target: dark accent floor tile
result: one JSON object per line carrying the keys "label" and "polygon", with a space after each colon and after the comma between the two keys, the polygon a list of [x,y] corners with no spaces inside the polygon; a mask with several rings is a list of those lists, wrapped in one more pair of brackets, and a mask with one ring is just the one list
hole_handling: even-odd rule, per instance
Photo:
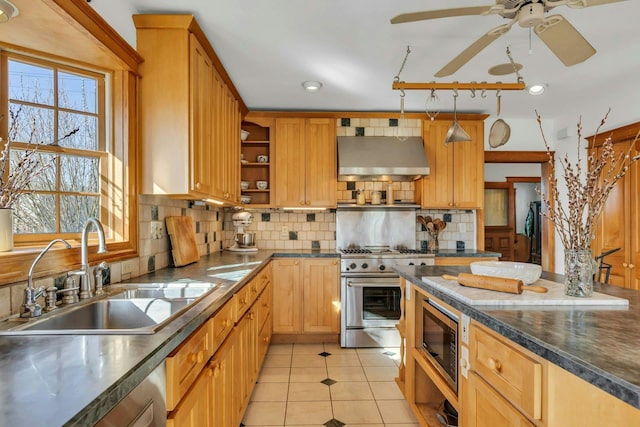
{"label": "dark accent floor tile", "polygon": [[396,355],[396,353],[391,351],[387,351],[382,354],[384,354],[388,356],[392,356]]}
{"label": "dark accent floor tile", "polygon": [[331,355],[331,353],[326,352],[322,352],[317,355],[319,355],[323,357],[327,357]]}
{"label": "dark accent floor tile", "polygon": [[321,381],[321,383],[326,384],[324,385],[330,386],[337,383],[338,382],[329,378],[324,379],[326,380]]}
{"label": "dark accent floor tile", "polygon": [[331,419],[323,424],[324,426],[329,427],[342,427],[346,425],[346,424],[340,421],[335,419]]}

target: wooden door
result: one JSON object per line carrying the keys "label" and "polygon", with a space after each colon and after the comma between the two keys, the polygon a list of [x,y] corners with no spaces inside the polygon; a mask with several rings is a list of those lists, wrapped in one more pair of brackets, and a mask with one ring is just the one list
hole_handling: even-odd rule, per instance
{"label": "wooden door", "polygon": [[301,268],[299,259],[277,259],[273,261],[272,278],[273,294],[272,307],[273,329],[273,333],[295,333],[302,332],[302,297]]}
{"label": "wooden door", "polygon": [[214,112],[212,100],[216,97],[213,95],[213,66],[202,46],[194,36],[190,35],[189,41],[190,45],[190,67],[191,71],[190,86],[191,99],[190,112],[190,169],[191,173],[190,188],[192,192],[206,196],[214,195],[214,177],[211,166],[214,160],[213,131],[211,118]]}
{"label": "wooden door", "polygon": [[592,244],[592,251],[594,257],[602,253],[616,248],[620,248],[620,250],[606,257],[604,261],[612,266],[609,279],[609,284],[624,287],[627,283],[626,279],[629,254],[628,241],[628,227],[627,223],[628,219],[627,202],[630,191],[630,176],[625,176],[616,183],[607,200],[600,220],[595,233],[595,238]]}
{"label": "wooden door", "polygon": [[484,185],[485,190],[484,197],[485,208],[484,212],[485,218],[484,217],[485,250],[490,251],[498,252],[502,254],[501,261],[513,261],[515,256],[515,244],[516,234],[515,225],[516,221],[515,216],[515,192],[512,182],[485,182]]}
{"label": "wooden door", "polygon": [[303,332],[310,332],[339,333],[339,303],[340,299],[339,286],[339,274],[338,263],[335,259],[331,260],[315,258],[304,259],[302,272],[303,280]]}
{"label": "wooden door", "polygon": [[449,144],[453,152],[453,166],[452,171],[453,193],[452,197],[453,201],[453,207],[460,209],[483,209],[484,157],[484,127],[482,121],[474,121],[464,120],[458,122],[473,140],[469,141],[455,142]]}
{"label": "wooden door", "polygon": [[336,124],[334,119],[308,119],[306,123],[305,142],[305,205],[315,207],[335,207],[337,203],[337,163]]}
{"label": "wooden door", "polygon": [[275,159],[274,163],[275,173],[275,206],[280,207],[299,207],[305,205],[305,167],[304,120],[293,118],[281,118],[276,120],[275,129]]}
{"label": "wooden door", "polygon": [[445,144],[446,135],[451,123],[450,121],[436,120],[425,120],[423,123],[423,138],[426,154],[430,168],[430,174],[420,179],[418,183],[420,203],[422,207],[437,208],[451,208],[453,204],[453,183],[452,179],[453,175],[453,162],[452,158],[453,152],[450,144]]}
{"label": "wooden door", "polygon": [[[628,199],[629,203],[628,216],[629,232],[629,263],[628,267],[629,273],[629,280],[628,284],[630,288],[640,290],[640,197],[638,196],[640,189],[640,167],[638,163],[633,163],[624,179],[630,181],[629,195]],[[636,150],[634,154],[637,155],[640,150]]]}
{"label": "wooden door", "polygon": [[535,426],[489,385],[474,371],[470,371],[467,383],[467,398],[464,404],[465,411],[462,413],[463,421],[463,425],[470,427],[495,427],[499,426],[520,427],[531,427]]}
{"label": "wooden door", "polygon": [[208,369],[204,369],[194,385],[182,400],[178,408],[169,414],[167,420],[167,427],[213,427],[212,422],[212,406],[214,403],[213,391],[211,379],[208,373]]}

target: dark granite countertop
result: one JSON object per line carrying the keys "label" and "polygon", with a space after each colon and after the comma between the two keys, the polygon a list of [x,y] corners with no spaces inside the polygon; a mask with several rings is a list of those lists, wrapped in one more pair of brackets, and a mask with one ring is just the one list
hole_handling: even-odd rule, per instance
{"label": "dark granite countertop", "polygon": [[499,253],[487,251],[481,251],[473,249],[458,250],[454,249],[438,249],[440,250],[428,252],[433,253],[435,257],[477,257],[481,258],[486,257],[493,257],[498,258],[502,255]]}
{"label": "dark granite countertop", "polygon": [[[524,347],[636,408],[640,408],[640,292],[608,285],[596,284],[594,290],[630,300],[628,307],[561,306],[525,306],[505,307],[468,305],[422,281],[422,276],[440,276],[444,274],[456,275],[460,272],[471,272],[467,267],[423,267],[400,267],[394,268],[401,276],[474,319]],[[563,276],[543,272],[543,278],[562,283]]]}

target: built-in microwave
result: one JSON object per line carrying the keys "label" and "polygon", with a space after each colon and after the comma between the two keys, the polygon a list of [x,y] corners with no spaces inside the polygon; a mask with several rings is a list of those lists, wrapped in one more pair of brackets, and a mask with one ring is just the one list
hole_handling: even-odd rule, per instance
{"label": "built-in microwave", "polygon": [[427,357],[450,385],[453,391],[457,393],[458,351],[457,352],[458,316],[432,299],[425,299],[422,304],[422,312],[423,316],[422,329],[422,346]]}

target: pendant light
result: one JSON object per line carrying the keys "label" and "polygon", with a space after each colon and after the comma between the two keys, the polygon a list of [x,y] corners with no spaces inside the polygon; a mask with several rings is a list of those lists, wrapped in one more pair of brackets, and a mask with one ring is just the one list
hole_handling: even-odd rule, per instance
{"label": "pendant light", "polygon": [[457,122],[457,90],[454,90],[454,117],[453,122],[446,135],[445,143],[471,141],[471,138]]}

